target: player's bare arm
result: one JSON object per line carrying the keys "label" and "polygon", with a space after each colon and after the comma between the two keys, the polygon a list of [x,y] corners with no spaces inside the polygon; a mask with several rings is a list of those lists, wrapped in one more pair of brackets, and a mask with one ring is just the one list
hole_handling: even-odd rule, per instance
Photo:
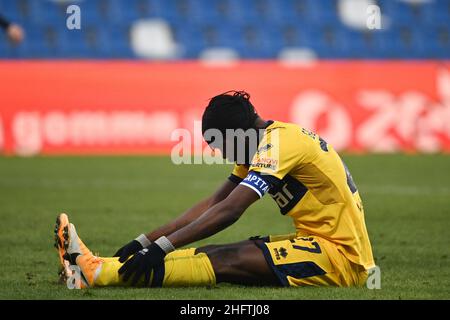
{"label": "player's bare arm", "polygon": [[245,186],[238,185],[227,198],[209,209],[202,215],[192,222],[167,237],[174,247],[177,248],[211,236],[223,230],[236,222],[250,205],[260,198],[257,193]]}
{"label": "player's bare arm", "polygon": [[216,192],[211,196],[201,201],[189,209],[179,217],[167,224],[151,232],[146,235],[150,241],[154,241],[160,237],[166,235],[166,236],[173,233],[194,221],[209,209],[223,200],[236,188],[236,184],[228,180],[226,180]]}
{"label": "player's bare arm", "polygon": [[195,220],[210,208],[224,199],[233,191],[236,186],[236,184],[227,179],[217,190],[214,194],[200,201],[174,220],[144,235],[142,234],[119,249],[114,256],[119,257],[121,262],[124,262],[129,256],[150,245],[154,241],[160,237],[169,235],[189,224]]}
{"label": "player's bare arm", "polygon": [[229,196],[212,207],[195,220],[167,237],[163,236],[159,238],[145,249],[132,257],[119,269],[119,273],[123,276],[124,281],[131,279],[132,285],[136,284],[139,279],[144,276],[144,282],[148,284],[150,280],[150,276],[154,269],[162,263],[166,254],[173,251],[178,247],[206,238],[223,230],[238,220],[247,208],[259,198],[258,194],[254,191],[244,186],[238,185]]}

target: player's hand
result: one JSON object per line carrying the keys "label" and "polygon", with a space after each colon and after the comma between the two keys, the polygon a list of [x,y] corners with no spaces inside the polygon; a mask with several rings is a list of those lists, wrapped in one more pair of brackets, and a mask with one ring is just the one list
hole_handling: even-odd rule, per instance
{"label": "player's hand", "polygon": [[114,255],[114,257],[119,257],[119,262],[123,263],[124,262],[128,259],[128,257],[138,252],[151,244],[151,243],[145,235],[142,234],[130,242],[119,249]]}
{"label": "player's hand", "polygon": [[154,268],[164,263],[164,259],[166,252],[156,243],[152,243],[149,247],[142,249],[126,262],[119,270],[119,275],[123,275],[123,279],[126,283],[132,276],[131,285],[135,286],[141,277],[144,276],[144,286],[149,286],[151,274]]}
{"label": "player's hand", "polygon": [[119,257],[119,262],[123,263],[124,262],[126,261],[128,257],[143,249],[142,245],[137,241],[133,240],[127,244],[119,249],[114,255],[114,257]]}

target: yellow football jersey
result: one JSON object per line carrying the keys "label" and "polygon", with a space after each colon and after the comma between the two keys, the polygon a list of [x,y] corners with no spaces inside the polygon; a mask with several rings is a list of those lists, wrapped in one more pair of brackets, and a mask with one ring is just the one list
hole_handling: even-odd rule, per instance
{"label": "yellow football jersey", "polygon": [[335,244],[340,252],[349,260],[368,269],[374,266],[371,246],[364,219],[364,211],[359,193],[347,168],[335,150],[316,134],[294,124],[273,121],[267,128],[249,167],[242,165],[235,165],[230,179],[236,182],[251,188],[261,197],[267,192],[275,200],[279,207],[281,214],[292,217],[298,237],[311,236],[319,236]]}

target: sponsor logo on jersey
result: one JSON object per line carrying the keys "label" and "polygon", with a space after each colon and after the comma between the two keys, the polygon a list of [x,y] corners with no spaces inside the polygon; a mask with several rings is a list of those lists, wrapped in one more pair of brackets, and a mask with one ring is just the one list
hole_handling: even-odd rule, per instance
{"label": "sponsor logo on jersey", "polygon": [[270,158],[266,157],[262,157],[256,156],[253,160],[251,166],[255,167],[260,168],[270,169],[275,171],[277,168],[279,161],[278,163],[278,159]]}

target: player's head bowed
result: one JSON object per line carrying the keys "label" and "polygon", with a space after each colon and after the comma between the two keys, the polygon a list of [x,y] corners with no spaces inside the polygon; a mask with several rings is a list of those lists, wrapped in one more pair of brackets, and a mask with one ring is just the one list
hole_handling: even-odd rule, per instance
{"label": "player's head bowed", "polygon": [[260,136],[260,129],[265,127],[265,121],[260,118],[250,100],[250,95],[244,91],[228,91],[212,98],[204,111],[202,119],[202,131],[205,141],[214,149],[220,149],[224,158],[237,163],[243,163],[248,164],[256,151]]}
{"label": "player's head bowed", "polygon": [[258,117],[254,107],[250,101],[250,95],[244,91],[236,91],[232,90],[218,95],[212,98],[211,99],[203,114],[202,121],[202,129],[203,133],[209,129],[217,129],[225,134],[226,129],[241,129],[246,130],[251,128],[255,128],[255,122]]}

